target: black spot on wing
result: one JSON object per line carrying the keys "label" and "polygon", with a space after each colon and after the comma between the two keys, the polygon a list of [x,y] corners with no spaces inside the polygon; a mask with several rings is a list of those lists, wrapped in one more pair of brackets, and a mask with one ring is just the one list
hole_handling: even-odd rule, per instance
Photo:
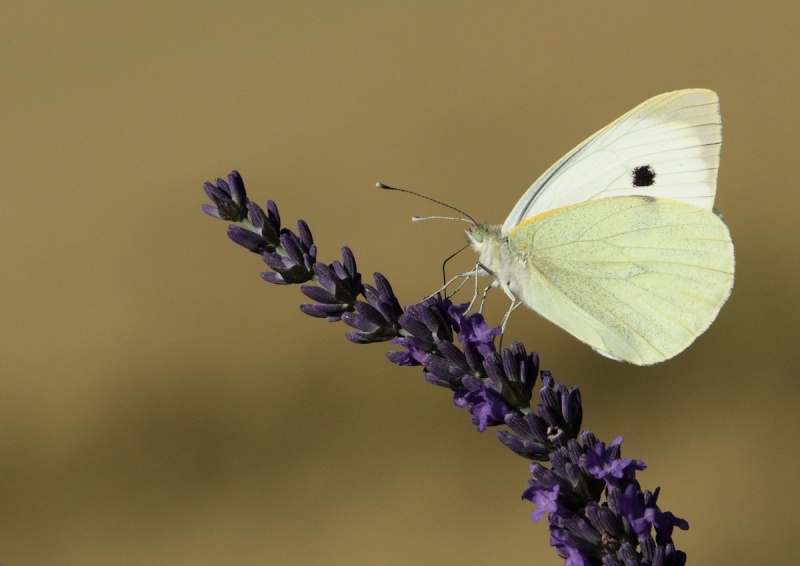
{"label": "black spot on wing", "polygon": [[642,187],[651,186],[655,183],[656,171],[649,165],[643,165],[637,167],[631,171],[632,181],[632,185],[635,187]]}

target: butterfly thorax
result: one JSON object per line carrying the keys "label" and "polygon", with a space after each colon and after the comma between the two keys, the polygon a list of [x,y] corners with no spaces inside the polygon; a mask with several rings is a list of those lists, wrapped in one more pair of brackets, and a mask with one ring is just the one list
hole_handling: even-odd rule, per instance
{"label": "butterfly thorax", "polygon": [[519,271],[525,267],[518,252],[517,254],[509,248],[507,236],[503,235],[501,226],[497,226],[485,224],[478,224],[467,230],[466,234],[471,247],[479,256],[479,265],[494,277],[498,284],[509,297],[514,298],[515,293],[514,282],[519,281]]}

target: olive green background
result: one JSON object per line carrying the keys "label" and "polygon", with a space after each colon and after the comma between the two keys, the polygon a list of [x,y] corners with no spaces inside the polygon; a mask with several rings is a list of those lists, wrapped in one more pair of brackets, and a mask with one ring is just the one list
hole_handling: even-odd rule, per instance
{"label": "olive green background", "polygon": [[[395,2],[112,2],[32,3],[6,0],[0,8],[0,88],[2,200],[0,362],[0,561],[3,565],[344,564],[561,564],[549,545],[546,525],[530,522],[531,504],[519,499],[529,476],[527,463],[500,446],[491,431],[480,436],[446,392],[423,383],[419,368],[399,368],[385,362],[386,345],[356,346],[343,340],[344,327],[301,315],[299,287],[274,287],[259,280],[262,262],[226,239],[226,224],[201,214],[202,183],[238,168],[254,201],[276,200],[287,226],[302,217],[312,226],[322,261],[333,261],[343,245],[351,246],[368,281],[375,270],[386,274],[403,303],[416,302],[441,284],[441,261],[464,243],[463,225],[449,222],[410,223],[410,216],[447,213],[432,203],[372,188],[376,180],[418,190],[498,224],[540,172],[585,137],[652,95],[681,88],[706,87],[719,92],[725,131],[717,202],[737,244],[737,271],[734,292],[711,329],[675,360],[645,369],[608,361],[529,311],[515,313],[507,339],[521,339],[561,381],[581,387],[585,426],[607,440],[624,435],[623,454],[648,462],[639,480],[645,488],[662,487],[660,505],[689,520],[692,530],[675,534],[691,564],[798,563],[798,358],[798,237],[800,56],[798,3],[668,2]],[[486,315],[496,324],[508,303],[501,293],[491,295]],[[449,269],[472,265],[475,257],[464,252]]]}

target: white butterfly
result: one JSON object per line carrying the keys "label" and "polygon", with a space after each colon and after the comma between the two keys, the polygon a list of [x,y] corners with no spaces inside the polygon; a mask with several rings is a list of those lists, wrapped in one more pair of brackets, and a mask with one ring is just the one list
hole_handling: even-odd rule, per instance
{"label": "white butterfly", "polygon": [[468,239],[479,256],[479,264],[514,301],[520,301],[608,357],[643,366],[660,362],[679,354],[710,326],[728,297],[733,284],[734,252],[729,230],[713,209],[721,144],[721,121],[717,94],[709,90],[689,89],[659,95],[641,104],[577,146],[541,176],[515,205],[502,227],[479,224],[467,230]]}

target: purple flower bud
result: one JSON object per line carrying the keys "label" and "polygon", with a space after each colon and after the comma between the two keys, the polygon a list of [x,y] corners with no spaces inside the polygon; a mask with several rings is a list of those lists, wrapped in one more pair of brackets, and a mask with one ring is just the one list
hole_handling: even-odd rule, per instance
{"label": "purple flower bud", "polygon": [[[400,326],[399,319],[402,314],[402,310],[396,297],[390,285],[379,272],[373,275],[377,287],[360,284],[360,275],[352,280],[358,282],[359,292],[366,298],[368,302],[358,301],[355,306],[356,313],[349,312],[342,315],[342,320],[349,326],[358,329],[358,332],[348,332],[346,336],[350,340],[357,343],[368,343],[397,340],[400,333]],[[343,252],[343,263],[336,268],[340,272],[348,272],[355,269],[355,261],[349,249],[345,248]]]}
{"label": "purple flower bud", "polygon": [[347,267],[337,261],[329,266],[318,262],[313,265],[313,269],[318,287],[307,285],[301,286],[301,291],[309,298],[321,304],[313,305],[305,304],[301,305],[301,310],[305,313],[320,318],[325,318],[332,323],[341,319],[343,314],[354,311],[358,295],[363,293],[363,287],[361,283],[361,274],[357,272],[354,258],[348,248],[343,248],[343,254]]}
{"label": "purple flower bud", "polygon": [[227,182],[218,178],[216,184],[204,183],[204,189],[207,195],[214,203],[216,208],[207,205],[203,206],[203,211],[214,217],[228,221],[239,222],[247,218],[247,198],[243,181],[237,171],[232,171]]}
{"label": "purple flower bud", "polygon": [[548,435],[548,427],[544,420],[535,413],[531,412],[522,416],[515,413],[506,414],[505,423],[512,431],[499,431],[497,435],[499,440],[510,449],[523,457],[537,461],[548,461],[550,452],[557,446]]}
{"label": "purple flower bud", "polygon": [[228,229],[228,237],[235,243],[247,249],[252,252],[260,254],[273,251],[274,247],[270,246],[268,242],[259,234],[238,226],[232,225]]}
{"label": "purple flower bud", "polygon": [[522,344],[514,341],[511,348],[504,349],[501,353],[491,352],[483,362],[488,380],[492,385],[493,389],[502,395],[506,402],[520,410],[529,407],[533,389],[538,375],[538,355],[534,353],[528,356]]}
{"label": "purple flower bud", "polygon": [[568,438],[575,438],[579,432],[582,419],[582,408],[580,392],[577,388],[573,387],[568,390],[563,384],[555,382],[549,371],[545,370],[542,374],[543,387],[539,391],[540,403],[537,407],[537,412],[553,430],[553,434],[562,434]]}
{"label": "purple flower bud", "polygon": [[[277,273],[283,283],[290,284],[303,283],[310,280],[314,277],[313,267],[316,260],[316,250],[305,238],[301,239],[289,230],[284,229],[281,233],[279,240],[281,248],[273,253],[263,253],[261,257],[270,269]],[[262,274],[263,279],[273,282],[266,274]]]}
{"label": "purple flower bud", "polygon": [[256,203],[250,202],[248,206],[249,215],[252,223],[267,242],[271,248],[267,251],[273,251],[273,249],[280,246],[280,242],[279,237],[281,229],[279,216],[277,214],[277,209],[272,201],[269,201],[268,206],[272,205],[275,214],[267,215]]}

